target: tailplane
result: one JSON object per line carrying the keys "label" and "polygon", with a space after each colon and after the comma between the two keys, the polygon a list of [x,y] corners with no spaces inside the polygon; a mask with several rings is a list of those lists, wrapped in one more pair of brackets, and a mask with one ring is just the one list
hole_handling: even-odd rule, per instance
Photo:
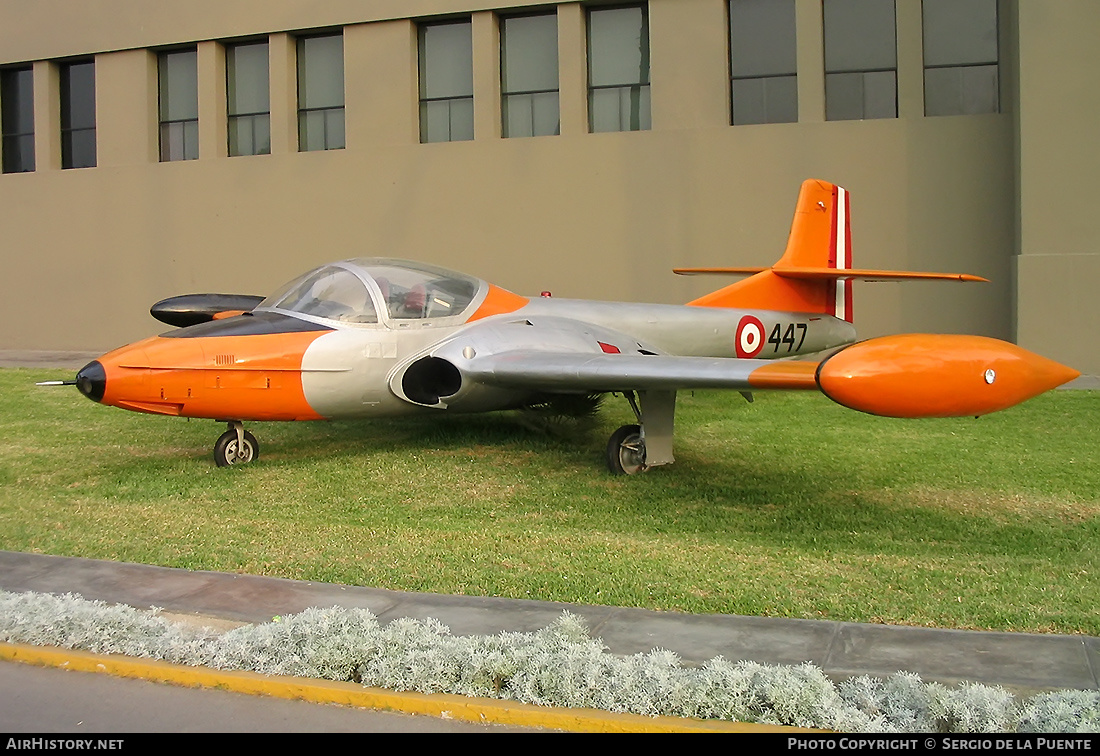
{"label": "tailplane", "polygon": [[802,184],[786,249],[779,261],[769,268],[681,268],[673,272],[685,275],[706,274],[749,275],[750,277],[688,303],[697,306],[821,313],[852,323],[852,280],[880,280],[927,279],[969,281],[983,281],[987,279],[969,275],[857,269],[852,267],[849,196],[848,190],[828,182],[810,179]]}

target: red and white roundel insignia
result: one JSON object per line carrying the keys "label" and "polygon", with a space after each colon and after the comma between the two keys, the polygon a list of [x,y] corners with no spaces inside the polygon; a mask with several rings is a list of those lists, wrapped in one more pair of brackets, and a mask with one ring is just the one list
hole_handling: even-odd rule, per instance
{"label": "red and white roundel insignia", "polygon": [[753,315],[744,315],[739,322],[736,331],[736,353],[738,358],[754,358],[761,350],[765,339],[763,323]]}

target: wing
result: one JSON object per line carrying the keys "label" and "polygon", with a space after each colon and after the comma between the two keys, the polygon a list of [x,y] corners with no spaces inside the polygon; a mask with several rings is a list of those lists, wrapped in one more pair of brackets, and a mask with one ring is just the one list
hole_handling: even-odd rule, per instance
{"label": "wing", "polygon": [[582,354],[518,349],[469,360],[463,371],[471,380],[504,388],[564,392],[605,392],[634,390],[729,389],[741,390],[762,389],[795,389],[818,390],[815,375],[818,362],[768,361],[749,359],[689,357],[651,354]]}
{"label": "wing", "polygon": [[981,336],[915,334],[881,337],[847,346],[817,362],[683,356],[656,353],[622,332],[562,318],[531,319],[487,322],[467,330],[421,354],[391,375],[390,384],[396,394],[415,404],[439,408],[500,409],[492,404],[503,394],[523,392],[573,392],[664,391],[711,388],[739,390],[817,390],[846,407],[873,414],[896,417],[947,417],[974,416],[1004,409],[1075,378],[1078,372],[1006,342]]}

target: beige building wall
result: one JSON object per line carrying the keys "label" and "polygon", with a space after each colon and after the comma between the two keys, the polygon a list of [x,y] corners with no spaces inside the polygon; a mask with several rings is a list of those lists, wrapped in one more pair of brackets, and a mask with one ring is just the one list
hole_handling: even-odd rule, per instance
{"label": "beige building wall", "polygon": [[1056,3],[1019,3],[1019,153],[1020,255],[1018,259],[1018,343],[1092,374],[1100,373],[1100,240],[1095,191],[1100,170],[1100,92],[1096,79],[1100,58],[1097,33],[1100,28],[1100,4],[1090,0],[1060,0]]}
{"label": "beige building wall", "polygon": [[[494,5],[449,0],[302,3],[256,0],[154,4],[132,0],[0,2],[0,64],[35,63],[38,154],[47,156],[33,173],[0,175],[0,221],[8,294],[0,302],[0,349],[106,349],[166,329],[147,314],[152,302],[176,294],[207,291],[264,294],[311,266],[346,257],[375,255],[422,259],[480,275],[521,294],[682,303],[728,281],[672,275],[674,265],[770,265],[783,250],[799,185],[807,176],[835,181],[852,191],[855,263],[863,267],[969,272],[991,278],[992,284],[966,285],[939,282],[856,284],[855,318],[862,337],[901,331],[964,332],[1012,338],[1017,205],[1032,207],[1016,187],[1016,123],[1009,101],[1002,115],[924,118],[919,1],[898,0],[899,119],[832,122],[825,121],[820,1],[798,0],[800,123],[730,127],[725,0],[650,0],[653,129],[640,133],[587,133],[584,8],[575,2],[558,4],[562,135],[508,140],[499,136],[499,82]],[[435,13],[473,11],[476,139],[469,142],[419,144],[415,21]],[[298,153],[295,144],[293,45],[294,34],[333,26],[344,28],[347,149]],[[271,44],[272,155],[228,158],[225,146],[223,41],[266,34]],[[156,49],[182,43],[199,45],[201,159],[169,163],[157,162]],[[96,58],[98,167],[61,171],[46,135],[56,133],[56,60],[94,53]]]}

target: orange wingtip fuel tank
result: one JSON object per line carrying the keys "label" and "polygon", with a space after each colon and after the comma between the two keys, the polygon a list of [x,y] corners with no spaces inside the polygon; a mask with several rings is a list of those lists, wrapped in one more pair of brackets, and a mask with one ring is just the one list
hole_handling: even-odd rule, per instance
{"label": "orange wingtip fuel tank", "polygon": [[880,416],[908,418],[978,416],[1008,408],[1076,378],[1077,371],[1010,343],[986,337],[959,335],[906,334],[872,339],[845,348],[823,361],[818,368],[817,379],[821,391],[836,402],[849,408]]}

